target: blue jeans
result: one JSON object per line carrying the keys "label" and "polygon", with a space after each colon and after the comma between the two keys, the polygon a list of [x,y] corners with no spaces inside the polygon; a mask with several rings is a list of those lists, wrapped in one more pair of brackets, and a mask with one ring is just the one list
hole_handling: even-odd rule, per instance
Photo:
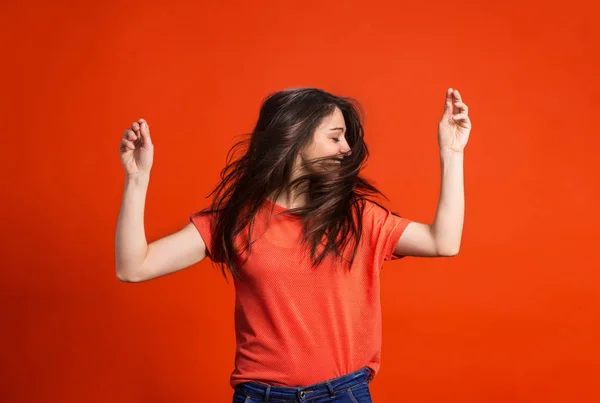
{"label": "blue jeans", "polygon": [[276,386],[254,382],[247,382],[237,385],[234,392],[233,403],[261,403],[265,402],[272,403],[288,402],[303,403],[373,403],[368,386],[373,377],[371,368],[365,367],[359,370],[346,375],[303,387],[292,387]]}

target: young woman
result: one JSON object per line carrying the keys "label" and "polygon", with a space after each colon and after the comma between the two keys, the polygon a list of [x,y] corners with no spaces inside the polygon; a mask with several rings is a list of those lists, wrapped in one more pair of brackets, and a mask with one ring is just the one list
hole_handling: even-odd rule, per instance
{"label": "young woman", "polygon": [[438,129],[442,175],[440,200],[433,224],[418,223],[392,213],[373,199],[382,193],[358,175],[368,155],[358,104],[350,98],[341,98],[313,87],[278,91],[264,99],[256,125],[249,139],[233,147],[209,208],[190,215],[190,222],[179,231],[148,244],[144,235],[143,213],[153,156],[153,147],[147,122],[141,118],[127,130],[120,144],[121,160],[126,172],[126,185],[116,231],[116,271],[118,280],[130,282],[145,281],[186,268],[208,257],[233,277],[236,295],[235,306],[236,349],[235,368],[230,377],[234,403],[281,402],[371,402],[369,384],[379,370],[381,343],[380,271],[384,261],[410,256],[432,257],[457,255],[460,245],[464,213],[463,158],[471,127],[468,110],[458,91],[450,88],[446,92],[445,107]]}

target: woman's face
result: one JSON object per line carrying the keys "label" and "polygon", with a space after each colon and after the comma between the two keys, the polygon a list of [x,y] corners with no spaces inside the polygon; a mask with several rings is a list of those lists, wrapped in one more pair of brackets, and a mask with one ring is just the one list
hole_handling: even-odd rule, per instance
{"label": "woman's face", "polygon": [[326,157],[335,157],[341,160],[345,155],[349,155],[351,150],[345,137],[346,131],[345,121],[342,113],[337,106],[333,112],[322,120],[319,126],[314,132],[312,142],[306,146],[299,156],[299,163],[309,160]]}

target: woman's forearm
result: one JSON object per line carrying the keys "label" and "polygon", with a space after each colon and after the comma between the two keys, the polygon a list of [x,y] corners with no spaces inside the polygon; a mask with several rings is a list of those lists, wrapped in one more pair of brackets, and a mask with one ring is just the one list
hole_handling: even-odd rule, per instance
{"label": "woman's forearm", "polygon": [[148,246],[145,234],[144,223],[144,210],[147,191],[149,183],[149,174],[131,177],[127,176],[125,182],[125,187],[120,212],[117,223],[115,241],[116,263],[116,275],[119,280],[126,281],[131,281],[135,276],[136,271],[140,269],[146,256]]}
{"label": "woman's forearm", "polygon": [[460,248],[464,218],[464,156],[464,152],[457,152],[450,150],[441,150],[440,154],[441,164],[441,186],[439,202],[432,228],[439,251],[450,254],[457,254]]}

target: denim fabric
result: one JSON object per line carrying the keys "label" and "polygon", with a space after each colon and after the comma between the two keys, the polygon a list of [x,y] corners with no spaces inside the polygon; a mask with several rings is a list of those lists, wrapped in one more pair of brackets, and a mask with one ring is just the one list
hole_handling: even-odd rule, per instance
{"label": "denim fabric", "polygon": [[371,368],[365,367],[359,370],[346,375],[303,387],[290,387],[276,386],[255,382],[248,382],[237,385],[234,392],[233,403],[281,403],[290,402],[301,403],[372,403],[369,387],[373,374]]}

